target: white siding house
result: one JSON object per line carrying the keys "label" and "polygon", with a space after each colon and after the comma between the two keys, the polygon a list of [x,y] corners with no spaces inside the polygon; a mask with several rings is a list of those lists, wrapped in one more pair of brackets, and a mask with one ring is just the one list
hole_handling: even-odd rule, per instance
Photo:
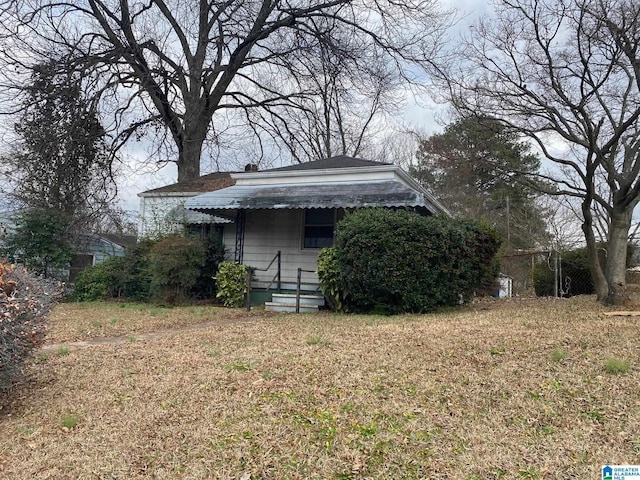
{"label": "white siding house", "polygon": [[[277,272],[277,267],[275,263],[268,271],[264,271],[277,254],[281,251],[281,277],[286,288],[292,289],[296,280],[298,267],[305,270],[303,280],[305,284],[317,284],[317,275],[309,271],[316,271],[319,248],[303,248],[301,241],[303,233],[304,210],[252,210],[245,214],[243,263],[255,269],[256,287],[274,286],[273,279]],[[237,232],[233,225],[229,225],[224,231],[224,242],[227,247],[228,260],[236,259],[235,245]]]}
{"label": "white siding house", "polygon": [[263,271],[280,251],[281,277],[286,289],[296,282],[298,268],[306,270],[303,283],[311,284],[316,283],[317,256],[322,247],[332,244],[335,224],[345,210],[370,207],[411,208],[425,215],[448,213],[428,192],[398,166],[349,157],[340,156],[312,162],[259,172],[231,173],[233,185],[189,197],[184,204],[186,210],[223,218],[234,223],[225,225],[223,238],[230,258],[255,268],[255,277],[259,286],[272,286],[277,269],[274,265],[267,272]]}

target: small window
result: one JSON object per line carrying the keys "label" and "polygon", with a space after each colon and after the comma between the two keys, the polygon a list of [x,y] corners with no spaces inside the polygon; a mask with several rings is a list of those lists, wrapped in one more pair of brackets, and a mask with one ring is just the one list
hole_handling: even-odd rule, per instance
{"label": "small window", "polygon": [[305,211],[303,239],[302,248],[317,249],[333,245],[333,236],[335,224],[335,210],[331,209],[310,209]]}

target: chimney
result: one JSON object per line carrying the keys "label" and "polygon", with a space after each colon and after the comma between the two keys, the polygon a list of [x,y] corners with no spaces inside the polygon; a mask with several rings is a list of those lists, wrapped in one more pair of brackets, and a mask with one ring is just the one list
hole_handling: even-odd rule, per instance
{"label": "chimney", "polygon": [[256,164],[251,163],[246,165],[245,166],[244,171],[247,172],[257,172],[258,170],[258,165]]}

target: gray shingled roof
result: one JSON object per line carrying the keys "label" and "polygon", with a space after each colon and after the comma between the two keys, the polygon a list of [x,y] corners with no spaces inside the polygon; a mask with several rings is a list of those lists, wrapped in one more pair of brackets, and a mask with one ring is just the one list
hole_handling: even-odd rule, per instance
{"label": "gray shingled roof", "polygon": [[202,193],[228,187],[236,183],[231,177],[231,172],[214,172],[190,181],[176,183],[153,189],[141,193],[143,194],[170,193]]}
{"label": "gray shingled roof", "polygon": [[342,155],[340,155],[324,159],[271,169],[265,170],[269,172],[276,171],[293,171],[302,170],[325,169],[345,168],[364,167],[387,165],[391,164]]}
{"label": "gray shingled roof", "polygon": [[[218,190],[224,188],[234,185],[235,181],[231,177],[231,173],[255,173],[253,172],[214,172],[189,181],[176,183],[153,189],[142,192],[140,195],[166,193],[201,193]],[[314,161],[308,162],[270,169],[264,170],[262,172],[295,171],[299,171],[342,168],[365,167],[387,165],[391,164],[367,160],[365,159],[341,155]]]}

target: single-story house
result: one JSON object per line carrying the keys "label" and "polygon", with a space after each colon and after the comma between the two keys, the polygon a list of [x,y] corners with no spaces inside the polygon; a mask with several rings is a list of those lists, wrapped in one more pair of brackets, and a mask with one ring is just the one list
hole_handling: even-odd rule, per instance
{"label": "single-story house", "polygon": [[[332,245],[335,225],[347,210],[367,207],[410,208],[424,215],[448,214],[446,209],[414,179],[398,166],[352,157],[338,156],[321,160],[262,171],[252,170],[228,174],[227,186],[196,195],[191,192],[183,204],[186,211],[223,219],[228,223],[217,224],[228,250],[229,259],[243,263],[255,269],[254,280],[257,287],[274,290],[280,265],[280,289],[294,289],[299,269],[303,271],[302,284],[309,289],[317,288],[317,258],[320,248]],[[140,195],[148,207],[149,193],[157,195],[157,190]]]}

